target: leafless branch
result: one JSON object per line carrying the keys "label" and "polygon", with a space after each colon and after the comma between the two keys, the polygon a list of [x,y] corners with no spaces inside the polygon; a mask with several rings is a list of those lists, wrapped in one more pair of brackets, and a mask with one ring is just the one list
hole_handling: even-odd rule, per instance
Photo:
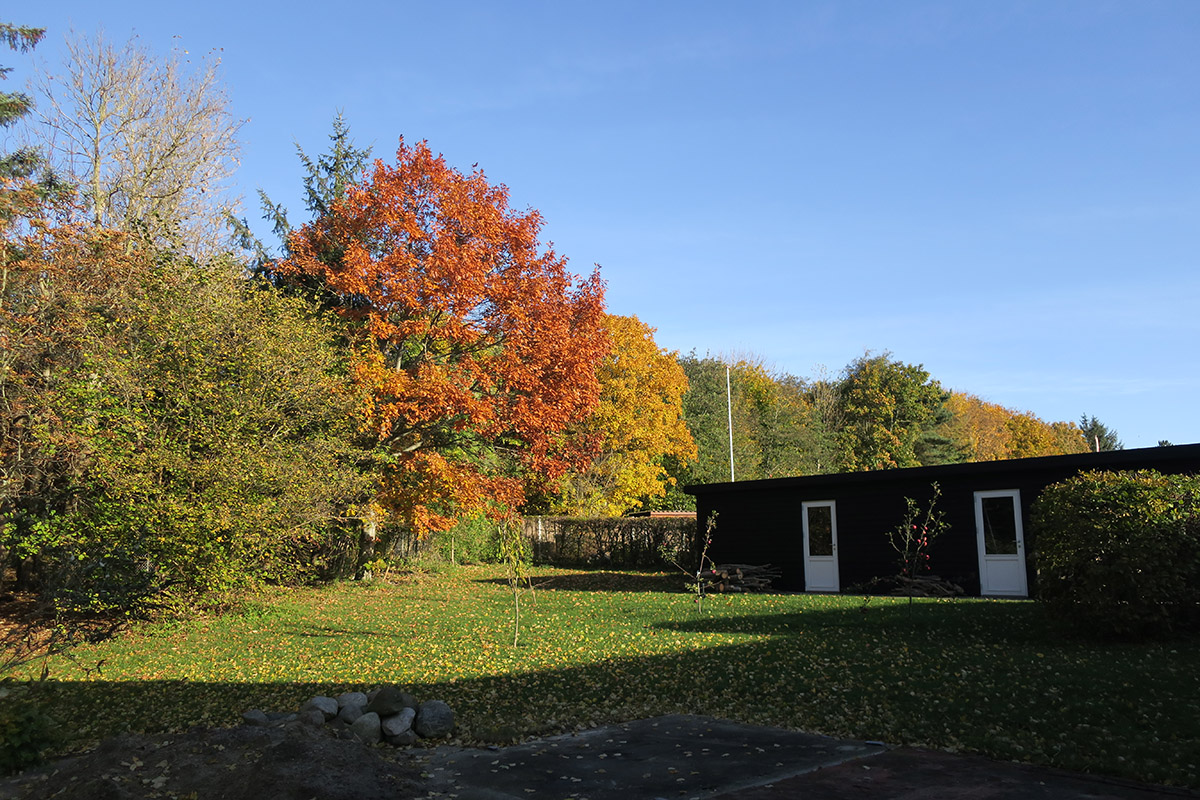
{"label": "leafless branch", "polygon": [[229,97],[217,74],[220,60],[213,52],[193,64],[186,51],[177,47],[163,60],[135,37],[117,46],[100,33],[92,37],[70,33],[60,73],[41,65],[33,86],[40,95],[39,124],[34,134],[60,174],[77,184],[96,224],[123,229],[141,229],[154,241],[180,244],[186,252],[202,257],[214,255],[224,236],[226,216],[237,203],[229,197],[227,182],[238,166],[239,144],[237,136],[244,121],[232,117]]}

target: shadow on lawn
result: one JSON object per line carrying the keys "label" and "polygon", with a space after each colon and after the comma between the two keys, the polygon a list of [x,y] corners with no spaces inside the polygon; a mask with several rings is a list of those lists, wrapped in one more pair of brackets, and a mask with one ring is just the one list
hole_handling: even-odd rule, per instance
{"label": "shadow on lawn", "polygon": [[1011,642],[1045,641],[1048,635],[1047,621],[1040,608],[1031,603],[1020,606],[1010,604],[978,602],[919,602],[909,606],[906,602],[886,601],[882,603],[867,602],[862,605],[807,609],[795,612],[748,615],[696,615],[692,618],[659,622],[652,626],[657,629],[693,633],[707,633],[796,636],[815,629],[858,635],[918,633],[939,638],[982,635]]}
{"label": "shadow on lawn", "polygon": [[[533,576],[534,590],[569,591],[634,592],[683,592],[687,578],[681,573],[625,573],[601,571],[597,572],[573,573]],[[507,579],[480,579],[476,582],[487,584],[507,585]]]}
{"label": "shadow on lawn", "polygon": [[[406,685],[420,699],[442,699],[455,708],[468,741],[501,744],[515,738],[571,729],[573,725],[676,713],[725,716],[864,739],[890,738],[974,749],[1003,760],[1030,759],[1071,769],[1103,771],[1135,779],[1190,781],[1181,765],[1190,763],[1194,714],[1188,703],[1163,704],[1153,693],[1171,675],[1178,697],[1193,696],[1199,685],[1190,665],[1196,650],[1181,647],[1154,660],[1156,679],[1124,682],[1110,678],[1104,648],[1060,648],[1044,631],[1037,608],[1008,604],[966,603],[871,604],[831,606],[779,614],[723,615],[719,610],[649,624],[650,633],[697,634],[690,650],[602,658],[582,664]],[[236,725],[243,710],[296,710],[309,696],[370,688],[377,682],[328,682],[51,681],[35,685],[35,694],[60,715],[64,728],[88,736],[112,734],[130,727],[162,731],[186,729],[189,725]],[[1064,696],[1076,696],[1071,748],[1028,752],[1013,745],[1056,741],[1062,723],[1039,710],[1051,707]],[[1128,720],[1108,712],[1118,698],[1136,708],[1144,704],[1160,716]],[[996,738],[974,720],[981,707],[998,731],[1021,733],[1013,738]],[[705,642],[707,633],[748,634],[751,640],[713,645]],[[1040,665],[1032,654],[1043,647],[1053,657],[1053,667]],[[1150,747],[1144,733],[1162,737]]]}

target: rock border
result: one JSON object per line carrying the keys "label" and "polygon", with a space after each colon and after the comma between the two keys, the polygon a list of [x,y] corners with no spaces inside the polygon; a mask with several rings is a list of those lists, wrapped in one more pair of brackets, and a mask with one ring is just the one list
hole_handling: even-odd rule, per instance
{"label": "rock border", "polygon": [[263,727],[272,726],[285,727],[301,725],[332,728],[340,737],[357,739],[365,744],[374,745],[383,742],[396,747],[413,746],[422,740],[447,738],[455,731],[455,715],[449,705],[440,700],[418,701],[415,696],[395,686],[384,686],[365,693],[356,691],[342,693],[336,697],[315,696],[306,701],[297,712],[269,712],[253,708],[242,714],[243,725]]}

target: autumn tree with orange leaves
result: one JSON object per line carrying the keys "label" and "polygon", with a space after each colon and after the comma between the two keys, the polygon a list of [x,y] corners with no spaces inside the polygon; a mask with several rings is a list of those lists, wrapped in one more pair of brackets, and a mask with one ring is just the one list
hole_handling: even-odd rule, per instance
{"label": "autumn tree with orange leaves", "polygon": [[510,210],[506,186],[489,184],[481,170],[461,174],[422,142],[409,146],[401,139],[394,165],[377,161],[362,184],[351,188],[326,214],[292,234],[288,257],[276,267],[279,277],[303,283],[320,282],[326,299],[350,322],[355,335],[351,369],[361,396],[358,408],[362,430],[374,439],[386,460],[373,500],[357,510],[368,533],[386,517],[418,536],[449,528],[460,514],[482,512],[498,516],[521,505],[529,489],[542,488],[589,461],[595,441],[566,433],[593,412],[600,392],[595,367],[610,348],[603,330],[604,288],[597,271],[584,280],[566,271],[566,259],[539,243],[540,213]]}

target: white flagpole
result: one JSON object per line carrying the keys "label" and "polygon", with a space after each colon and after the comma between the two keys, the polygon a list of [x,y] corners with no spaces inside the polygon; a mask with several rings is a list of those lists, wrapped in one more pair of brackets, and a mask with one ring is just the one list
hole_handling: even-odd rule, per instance
{"label": "white flagpole", "polygon": [[731,384],[730,381],[730,370],[728,366],[726,367],[727,387],[727,398],[728,420],[730,463],[730,478],[731,482],[735,482],[734,469],[734,454],[733,441],[732,418]]}

